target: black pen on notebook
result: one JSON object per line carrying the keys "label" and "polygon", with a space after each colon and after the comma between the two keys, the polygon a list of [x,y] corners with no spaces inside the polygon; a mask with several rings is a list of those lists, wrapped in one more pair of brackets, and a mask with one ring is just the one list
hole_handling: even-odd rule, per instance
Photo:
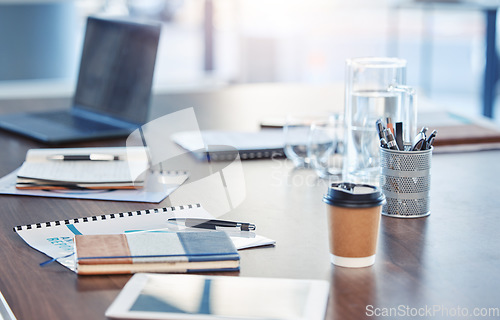
{"label": "black pen on notebook", "polygon": [[116,161],[121,159],[118,155],[104,154],[88,154],[84,155],[78,154],[65,155],[61,154],[57,154],[55,155],[51,155],[47,157],[48,160],[65,161]]}
{"label": "black pen on notebook", "polygon": [[255,225],[250,223],[229,221],[223,220],[208,219],[198,218],[169,218],[168,222],[174,223],[178,225],[182,225],[186,227],[191,227],[209,229],[217,229],[217,227],[228,228],[239,228],[243,231],[251,231],[256,229]]}

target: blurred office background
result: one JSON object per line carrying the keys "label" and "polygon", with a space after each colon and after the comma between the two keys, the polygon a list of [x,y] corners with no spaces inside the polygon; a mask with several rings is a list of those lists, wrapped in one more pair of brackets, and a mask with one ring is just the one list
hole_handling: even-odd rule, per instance
{"label": "blurred office background", "polygon": [[[422,100],[472,115],[482,114],[483,79],[486,47],[485,36],[486,31],[485,8],[496,8],[497,1],[468,5],[449,0],[438,3],[426,1],[369,0],[89,0],[0,0],[0,99],[71,95],[74,89],[86,17],[91,14],[118,15],[130,15],[162,21],[163,27],[155,75],[154,91],[193,90],[248,83],[289,83],[326,84],[343,82],[345,58],[364,56],[398,56],[408,60],[408,84],[418,87],[418,92]],[[500,111],[497,107],[495,121],[500,122]]]}

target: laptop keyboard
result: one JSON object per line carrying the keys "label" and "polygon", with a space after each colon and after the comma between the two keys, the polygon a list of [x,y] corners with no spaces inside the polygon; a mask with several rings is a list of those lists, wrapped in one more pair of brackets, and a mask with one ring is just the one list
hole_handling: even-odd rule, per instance
{"label": "laptop keyboard", "polygon": [[100,131],[110,129],[115,129],[119,128],[119,127],[108,124],[95,121],[81,117],[75,116],[67,112],[63,111],[59,112],[41,113],[34,115],[36,118],[58,123],[58,124],[67,126],[73,128],[79,129],[87,131]]}

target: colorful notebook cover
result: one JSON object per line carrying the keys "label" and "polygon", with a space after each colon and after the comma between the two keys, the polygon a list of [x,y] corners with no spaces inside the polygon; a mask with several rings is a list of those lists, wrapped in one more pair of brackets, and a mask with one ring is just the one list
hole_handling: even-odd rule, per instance
{"label": "colorful notebook cover", "polygon": [[77,274],[104,274],[146,272],[191,272],[214,271],[220,270],[229,271],[239,270],[239,255],[230,238],[225,232],[156,232],[151,233],[112,234],[96,235],[75,235]]}

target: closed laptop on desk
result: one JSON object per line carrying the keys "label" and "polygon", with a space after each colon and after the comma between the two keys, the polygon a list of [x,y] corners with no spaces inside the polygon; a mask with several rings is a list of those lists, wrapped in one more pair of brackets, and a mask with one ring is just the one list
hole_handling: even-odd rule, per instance
{"label": "closed laptop on desk", "polygon": [[155,62],[161,27],[159,24],[148,24],[122,20],[114,20],[88,17],[77,85],[71,109],[52,112],[11,114],[0,117],[0,127],[44,142],[53,144],[110,137],[126,136],[147,120]]}

